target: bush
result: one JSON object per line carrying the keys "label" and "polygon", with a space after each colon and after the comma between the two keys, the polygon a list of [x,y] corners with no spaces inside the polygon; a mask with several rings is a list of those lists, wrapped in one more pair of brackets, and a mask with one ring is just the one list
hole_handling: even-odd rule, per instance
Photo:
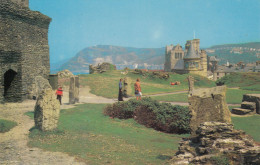
{"label": "bush", "polygon": [[157,101],[150,98],[145,98],[140,101],[136,101],[134,98],[126,102],[115,103],[112,105],[107,106],[104,110],[104,114],[109,115],[110,117],[122,119],[134,118],[138,123],[157,130],[169,133],[188,133],[190,130],[189,124],[191,116],[188,107],[178,106],[173,106],[168,103],[160,103]]}
{"label": "bush", "polygon": [[141,105],[141,102],[134,99],[130,99],[129,101],[125,102],[118,102],[111,105],[108,105],[105,107],[103,112],[104,114],[114,118],[124,119],[133,118],[133,114],[135,109],[140,105]]}

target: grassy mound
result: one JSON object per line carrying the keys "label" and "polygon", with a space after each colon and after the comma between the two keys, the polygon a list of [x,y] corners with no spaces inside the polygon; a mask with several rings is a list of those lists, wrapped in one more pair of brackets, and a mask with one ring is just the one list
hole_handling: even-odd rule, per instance
{"label": "grassy mound", "polygon": [[147,127],[156,129],[157,130],[169,133],[188,133],[190,129],[189,122],[191,117],[189,109],[187,107],[179,106],[173,106],[168,103],[160,103],[157,101],[147,97],[139,101],[132,99],[128,101],[124,102],[115,103],[104,108],[104,114],[114,118],[115,117],[122,119],[134,118],[137,122]]}
{"label": "grassy mound", "polygon": [[138,124],[132,119],[124,120],[116,119],[112,119],[102,114],[102,110],[106,106],[102,104],[84,104],[71,109],[61,111],[58,127],[58,131],[46,132],[41,132],[36,129],[32,129],[29,136],[30,137],[29,146],[34,147],[38,147],[46,150],[55,152],[55,151],[67,153],[89,164],[113,164],[117,165],[126,164],[150,164],[152,165],[163,164],[174,155],[178,147],[178,143],[182,137],[186,137],[189,135],[182,135],[166,134],[150,129]]}
{"label": "grassy mound", "polygon": [[225,76],[215,82],[218,83],[223,84],[228,86],[229,87],[239,87],[240,89],[256,91],[260,91],[260,73],[232,73],[229,75]]}
{"label": "grassy mound", "polygon": [[10,130],[14,127],[17,126],[17,123],[12,121],[1,119],[0,120],[0,133],[8,132]]}
{"label": "grassy mound", "polygon": [[[134,95],[134,84],[137,78],[140,78],[141,82],[142,92],[144,95],[148,95],[162,93],[166,93],[185,90],[188,90],[188,79],[187,81],[188,74],[181,75],[177,74],[169,73],[169,79],[164,79],[160,78],[151,73],[147,72],[146,74],[136,74],[136,72],[130,70],[127,75],[122,75],[120,70],[114,70],[116,71],[111,71],[100,74],[80,75],[80,82],[81,86],[89,86],[91,89],[91,93],[108,98],[117,98],[118,92],[118,84],[120,78],[128,77],[131,82],[132,96]],[[211,87],[215,86],[215,82],[208,80],[208,79],[197,75],[193,75],[195,78],[195,87]],[[171,86],[170,83],[175,82],[178,81],[182,84]]]}

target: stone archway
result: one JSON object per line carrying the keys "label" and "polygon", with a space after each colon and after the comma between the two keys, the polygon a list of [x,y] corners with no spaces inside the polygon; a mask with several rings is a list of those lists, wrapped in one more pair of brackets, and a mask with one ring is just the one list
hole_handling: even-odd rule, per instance
{"label": "stone archway", "polygon": [[17,72],[13,71],[15,70],[10,69],[4,73],[4,97],[5,101],[14,101],[13,99],[15,98],[15,94],[17,89],[18,82],[17,81]]}

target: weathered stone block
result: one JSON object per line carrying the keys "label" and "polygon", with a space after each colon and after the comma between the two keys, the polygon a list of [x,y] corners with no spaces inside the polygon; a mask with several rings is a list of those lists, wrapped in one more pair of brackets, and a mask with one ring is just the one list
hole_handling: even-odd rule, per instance
{"label": "weathered stone block", "polygon": [[70,80],[69,95],[69,104],[75,104],[75,77],[71,77]]}
{"label": "weathered stone block", "polygon": [[242,102],[246,101],[247,102],[254,102],[256,105],[256,113],[260,114],[260,94],[247,94],[243,95],[243,97]]}
{"label": "weathered stone block", "polygon": [[249,109],[237,108],[233,108],[232,111],[233,114],[242,115],[253,114],[251,113],[255,112]]}
{"label": "weathered stone block", "polygon": [[194,134],[200,124],[209,121],[214,121],[218,122],[231,123],[231,114],[226,103],[226,87],[224,86],[217,86],[219,87],[209,88],[205,88],[195,89],[190,93],[188,98],[189,102],[189,108],[191,111],[192,117],[190,122],[191,132],[193,136]]}
{"label": "weathered stone block", "polygon": [[256,103],[254,102],[247,102],[245,101],[241,103],[241,108],[245,109],[249,109],[253,111],[254,113],[256,109]]}
{"label": "weathered stone block", "polygon": [[60,106],[59,102],[56,98],[55,94],[53,90],[49,88],[50,89],[45,89],[39,96],[36,103],[34,111],[34,115],[35,127],[43,131],[49,131],[57,128],[58,121],[60,112]]}
{"label": "weathered stone block", "polygon": [[131,85],[131,79],[130,79],[127,77],[125,77],[123,83],[123,96],[127,98],[129,97],[132,92]]}
{"label": "weathered stone block", "polygon": [[75,76],[75,92],[74,95],[76,104],[78,101],[79,103],[79,90],[80,86],[79,77],[77,76]]}

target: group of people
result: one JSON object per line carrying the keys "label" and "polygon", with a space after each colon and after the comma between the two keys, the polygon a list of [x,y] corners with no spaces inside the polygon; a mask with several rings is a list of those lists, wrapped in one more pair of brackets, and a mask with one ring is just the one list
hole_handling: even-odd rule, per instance
{"label": "group of people", "polygon": [[[141,90],[140,80],[138,77],[134,85],[135,91],[136,100],[141,100],[142,93]],[[123,93],[122,89],[123,91],[122,79],[120,79],[119,84],[119,90],[118,101],[123,101]],[[62,104],[61,100],[63,95],[63,92],[62,87],[59,87],[56,91],[57,99],[59,100],[60,104]]]}
{"label": "group of people", "polygon": [[[142,93],[141,90],[140,80],[138,77],[134,85],[135,91],[136,100],[141,100]],[[122,89],[123,91],[122,87],[123,89],[122,83],[122,79],[120,79],[119,84],[119,90],[118,101],[123,101],[123,93]]]}

